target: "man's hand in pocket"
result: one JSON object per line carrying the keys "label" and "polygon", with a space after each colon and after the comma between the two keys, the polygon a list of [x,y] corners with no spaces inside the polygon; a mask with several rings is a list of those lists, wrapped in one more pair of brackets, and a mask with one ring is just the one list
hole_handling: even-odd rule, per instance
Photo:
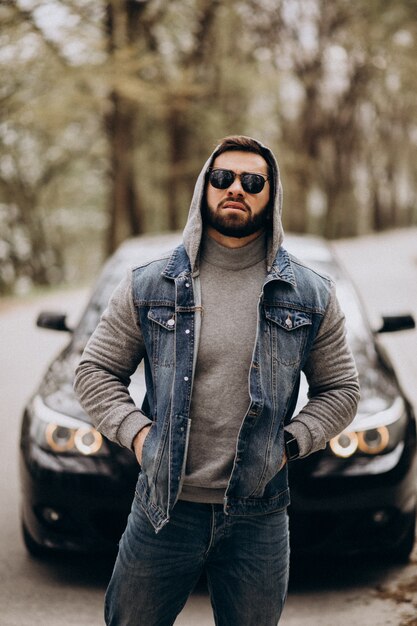
{"label": "man's hand in pocket", "polygon": [[138,463],[141,464],[142,460],[142,451],[144,442],[149,431],[152,426],[146,426],[142,429],[141,429],[134,439],[133,442],[133,447]]}

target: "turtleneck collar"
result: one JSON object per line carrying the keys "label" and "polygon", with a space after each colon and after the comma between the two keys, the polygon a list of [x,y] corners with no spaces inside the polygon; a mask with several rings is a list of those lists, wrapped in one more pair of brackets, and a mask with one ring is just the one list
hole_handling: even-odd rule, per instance
{"label": "turtleneck collar", "polygon": [[204,233],[201,244],[201,259],[215,266],[231,270],[241,270],[253,266],[266,258],[267,252],[267,248],[266,235],[261,235],[243,247],[235,248],[229,248],[220,244],[213,239],[206,233]]}

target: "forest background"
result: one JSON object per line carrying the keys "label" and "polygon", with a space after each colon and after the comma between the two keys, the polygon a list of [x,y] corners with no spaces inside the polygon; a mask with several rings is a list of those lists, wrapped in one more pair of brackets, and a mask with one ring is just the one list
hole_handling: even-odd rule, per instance
{"label": "forest background", "polygon": [[40,286],[87,283],[105,258],[129,235],[183,228],[195,180],[203,162],[221,137],[230,134],[251,134],[268,144],[278,156],[284,187],[284,226],[288,231],[314,233],[333,239],[417,224],[417,3],[413,0],[83,0],[1,0],[0,9],[0,295],[22,294]]}

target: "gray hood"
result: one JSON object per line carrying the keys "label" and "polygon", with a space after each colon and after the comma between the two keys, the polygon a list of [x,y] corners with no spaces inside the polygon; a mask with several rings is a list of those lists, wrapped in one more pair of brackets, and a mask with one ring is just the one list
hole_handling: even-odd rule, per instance
{"label": "gray hood", "polygon": [[[197,179],[191,203],[187,222],[183,234],[183,243],[189,257],[193,273],[198,272],[198,257],[203,228],[201,212],[201,208],[205,186],[205,179],[207,170],[211,165],[216,157],[219,146],[218,145],[204,165]],[[283,239],[283,230],[281,218],[282,210],[282,188],[278,164],[272,152],[260,142],[256,141],[264,153],[268,154],[273,175],[271,190],[273,194],[273,213],[272,232],[268,232],[268,251],[267,256],[268,272],[272,265]]]}

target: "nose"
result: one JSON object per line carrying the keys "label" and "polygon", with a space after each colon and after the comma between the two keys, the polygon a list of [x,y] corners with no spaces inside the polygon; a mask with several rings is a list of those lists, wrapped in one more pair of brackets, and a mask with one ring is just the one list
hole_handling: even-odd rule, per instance
{"label": "nose", "polygon": [[228,189],[228,195],[233,196],[239,195],[242,196],[244,195],[244,191],[241,184],[240,176],[237,175],[234,180],[233,182]]}

